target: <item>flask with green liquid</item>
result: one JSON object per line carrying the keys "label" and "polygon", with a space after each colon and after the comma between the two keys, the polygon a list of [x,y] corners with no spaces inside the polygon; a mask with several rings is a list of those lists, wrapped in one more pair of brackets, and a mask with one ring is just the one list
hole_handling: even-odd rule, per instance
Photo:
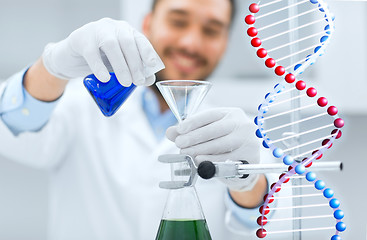
{"label": "flask with green liquid", "polygon": [[169,193],[163,214],[156,238],[156,240],[212,240],[207,223],[203,213],[201,205],[194,185],[187,186],[177,189],[171,189]]}

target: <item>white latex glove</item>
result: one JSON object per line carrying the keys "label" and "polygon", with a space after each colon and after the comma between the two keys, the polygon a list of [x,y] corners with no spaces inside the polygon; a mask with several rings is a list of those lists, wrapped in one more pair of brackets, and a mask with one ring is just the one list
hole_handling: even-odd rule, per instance
{"label": "white latex glove", "polygon": [[[201,112],[192,116],[175,126],[168,128],[166,134],[167,138],[175,143],[181,150],[181,154],[187,154],[194,158],[197,164],[205,160],[216,162],[231,160],[235,161],[244,160],[252,164],[259,163],[260,159],[260,143],[255,134],[256,127],[241,109],[237,108],[216,108]],[[246,191],[251,190],[256,183],[258,178],[258,174],[252,174],[245,178],[225,178],[221,179],[231,190],[238,191]]]}
{"label": "white latex glove", "polygon": [[89,23],[74,31],[65,39],[56,43],[51,43],[46,46],[42,56],[44,64],[49,73],[62,79],[69,79],[79,77],[84,77],[92,73],[101,81],[106,83],[110,78],[109,70],[115,72],[118,80],[124,86],[130,86],[132,82],[136,85],[152,85],[155,81],[155,73],[165,67],[163,63],[146,37],[131,27],[127,22],[114,20],[108,18],[104,18],[98,21]]}

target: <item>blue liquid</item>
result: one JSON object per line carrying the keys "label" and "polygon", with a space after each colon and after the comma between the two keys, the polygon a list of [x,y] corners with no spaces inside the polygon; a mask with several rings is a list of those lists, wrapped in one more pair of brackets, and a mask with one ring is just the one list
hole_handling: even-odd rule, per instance
{"label": "blue liquid", "polygon": [[83,82],[85,86],[93,98],[103,114],[107,117],[112,116],[121,106],[130,95],[136,87],[133,83],[130,87],[123,87],[118,81],[114,73],[110,73],[111,77],[109,81],[105,83],[102,82],[97,79],[94,74],[89,75],[85,77]]}

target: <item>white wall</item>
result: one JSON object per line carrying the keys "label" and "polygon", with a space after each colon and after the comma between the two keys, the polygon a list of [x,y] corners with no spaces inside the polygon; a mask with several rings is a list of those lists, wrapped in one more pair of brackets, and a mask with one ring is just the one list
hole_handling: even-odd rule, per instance
{"label": "white wall", "polygon": [[[367,87],[366,66],[367,2],[329,0],[331,8],[337,17],[337,27],[334,38],[325,55],[319,59],[315,68],[314,83],[339,109],[346,122],[343,137],[325,160],[344,161],[345,171],[340,174],[331,174],[326,176],[341,197],[349,230],[345,239],[364,239],[366,235],[366,223],[362,209],[363,200],[367,197],[362,177],[367,166],[364,145],[367,132],[367,105],[364,98]],[[5,79],[18,70],[31,63],[40,55],[45,44],[51,41],[57,41],[67,36],[71,31],[85,23],[107,16],[118,19],[121,13],[138,29],[142,23],[138,18],[147,12],[150,6],[150,0],[122,1],[121,8],[118,0],[99,1],[95,0],[55,0],[51,1],[41,0],[16,0],[10,1],[0,0],[0,32],[1,36],[0,53],[0,78]],[[47,214],[47,177],[45,173],[22,166],[4,159],[0,159],[0,239],[14,240],[19,239],[34,239],[41,240],[46,238]],[[254,51],[248,46],[249,39],[244,33],[243,18],[247,13],[248,0],[241,0],[227,55],[213,78],[215,84],[208,97],[222,106],[238,106],[251,113],[255,112],[265,93],[272,88],[274,81],[268,74],[263,72],[263,67],[256,57]]]}
{"label": "white wall", "polygon": [[106,0],[104,1],[94,0],[33,0],[29,1],[25,0],[0,0],[0,32],[1,38],[0,43],[0,79],[4,79],[25,66],[35,61],[40,55],[44,47],[48,42],[59,41],[66,37],[75,29],[91,21],[95,21],[103,17],[119,18],[120,14],[120,0]]}

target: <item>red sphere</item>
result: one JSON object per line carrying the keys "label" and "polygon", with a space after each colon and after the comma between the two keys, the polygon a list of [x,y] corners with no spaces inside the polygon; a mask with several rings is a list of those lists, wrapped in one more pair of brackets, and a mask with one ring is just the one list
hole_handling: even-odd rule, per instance
{"label": "red sphere", "polygon": [[251,41],[251,45],[254,47],[259,47],[262,43],[260,39],[256,37],[257,38],[253,38]]}
{"label": "red sphere", "polygon": [[338,128],[342,128],[344,126],[344,122],[343,119],[339,118],[338,118],[334,120],[334,126]]}
{"label": "red sphere", "polygon": [[251,25],[255,23],[255,17],[252,15],[247,15],[245,18],[245,22],[249,25]]}
{"label": "red sphere", "polygon": [[259,7],[258,4],[254,3],[250,5],[249,8],[250,12],[255,13],[257,13],[259,11]]}
{"label": "red sphere", "polygon": [[[266,210],[264,210],[264,205],[262,205],[259,209],[260,214],[262,214],[264,215],[266,215],[271,211],[267,209],[269,209],[268,205],[265,209]],[[263,209],[264,211],[264,214],[263,214],[263,213]]]}
{"label": "red sphere", "polygon": [[285,68],[281,66],[279,66],[275,68],[275,71],[276,75],[281,76],[285,73]]}
{"label": "red sphere", "polygon": [[267,218],[265,216],[261,216],[257,218],[257,222],[259,226],[263,226],[267,224]]}
{"label": "red sphere", "polygon": [[265,61],[265,65],[269,68],[273,68],[274,67],[276,63],[274,59],[273,58],[269,58]]}
{"label": "red sphere", "polygon": [[[308,164],[304,166],[307,168],[309,167],[312,166],[312,161],[310,161],[307,163]],[[302,163],[306,163],[306,162],[308,159],[309,158],[304,158],[302,161]]]}
{"label": "red sphere", "polygon": [[[286,174],[284,173],[283,173],[279,176],[279,180]],[[287,183],[289,180],[289,178],[286,178],[284,182],[285,183]]]}
{"label": "red sphere", "polygon": [[[275,191],[275,192],[279,192],[281,189],[280,185],[279,187],[278,185]],[[271,185],[271,189],[273,189],[273,187],[274,187],[276,183],[274,183]]]}
{"label": "red sphere", "polygon": [[256,28],[255,27],[251,27],[247,30],[247,34],[251,37],[255,37],[256,36],[258,32]]}
{"label": "red sphere", "polygon": [[259,58],[263,58],[267,56],[267,51],[263,48],[261,48],[257,50],[257,55]]}
{"label": "red sphere", "polygon": [[315,88],[311,87],[309,88],[308,88],[306,92],[309,97],[315,97],[317,94],[317,90]]}
{"label": "red sphere", "polygon": [[258,238],[262,238],[266,237],[266,230],[264,229],[258,229],[256,233],[256,235]]}
{"label": "red sphere", "polygon": [[[323,154],[321,154],[317,157],[316,158],[317,160],[321,158],[322,158]],[[318,150],[316,150],[312,152],[312,155],[317,154]]]}
{"label": "red sphere", "polygon": [[342,136],[342,132],[340,130],[336,129],[332,130],[331,134],[333,135],[337,133],[336,137],[334,138],[338,139]]}
{"label": "red sphere", "polygon": [[324,97],[320,97],[317,101],[317,102],[320,107],[324,107],[328,104],[328,100]]}
{"label": "red sphere", "polygon": [[[264,201],[265,202],[269,195],[270,194],[265,194],[267,195],[264,195],[263,199]],[[274,200],[275,199],[268,199],[268,203],[272,203]],[[268,197],[271,198],[273,198],[273,196]]]}
{"label": "red sphere", "polygon": [[[322,146],[323,146],[327,145],[330,141],[329,139],[324,139],[322,142]],[[332,147],[332,144],[329,145],[331,146],[328,146],[328,149]]]}
{"label": "red sphere", "polygon": [[300,80],[301,81],[297,81],[295,86],[297,86],[295,87],[299,90],[304,90],[306,87],[306,83],[304,81]]}
{"label": "red sphere", "polygon": [[288,83],[293,83],[295,80],[295,76],[292,74],[290,73],[285,76],[285,81]]}
{"label": "red sphere", "polygon": [[332,116],[336,115],[338,113],[338,109],[334,106],[330,106],[327,110],[328,114]]}
{"label": "red sphere", "polygon": [[311,161],[306,165],[304,166],[307,168],[308,168],[312,166],[312,161]]}
{"label": "red sphere", "polygon": [[294,168],[291,166],[290,166],[288,167],[288,171],[290,171]]}

